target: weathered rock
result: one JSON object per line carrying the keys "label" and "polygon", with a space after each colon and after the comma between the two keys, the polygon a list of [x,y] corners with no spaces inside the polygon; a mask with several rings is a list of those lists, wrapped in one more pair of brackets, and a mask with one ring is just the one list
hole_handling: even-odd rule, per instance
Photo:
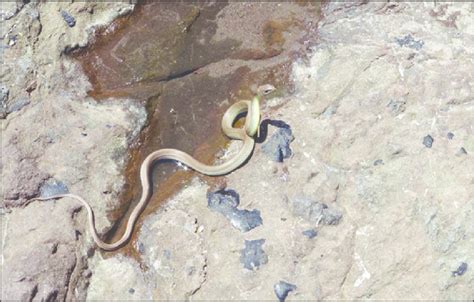
{"label": "weathered rock", "polygon": [[274,291],[276,295],[280,302],[281,302],[285,301],[287,297],[290,292],[296,290],[297,288],[295,285],[288,283],[284,281],[279,281],[278,283],[274,285]]}
{"label": "weathered rock", "polygon": [[423,138],[423,146],[424,144],[427,148],[431,148],[433,144],[434,140],[430,135],[428,135]]}
{"label": "weathered rock", "polygon": [[76,23],[76,21],[74,17],[70,15],[67,11],[62,10],[61,13],[61,15],[69,27],[74,27]]}
{"label": "weathered rock", "polygon": [[318,232],[317,231],[313,229],[308,229],[310,230],[306,230],[302,232],[302,234],[310,239],[311,239],[315,238],[318,234]]}
{"label": "weathered rock", "polygon": [[233,190],[221,190],[216,192],[212,192],[208,194],[208,207],[214,211],[218,212],[225,216],[231,223],[234,227],[238,229],[242,232],[247,232],[258,226],[262,225],[262,219],[258,210],[241,210],[237,208],[240,202],[240,198],[237,192]]}
{"label": "weathered rock", "polygon": [[294,139],[291,128],[289,126],[285,127],[279,127],[273,135],[262,145],[262,151],[274,161],[277,162],[283,162],[283,160],[289,158],[292,153],[290,146],[290,144]]}

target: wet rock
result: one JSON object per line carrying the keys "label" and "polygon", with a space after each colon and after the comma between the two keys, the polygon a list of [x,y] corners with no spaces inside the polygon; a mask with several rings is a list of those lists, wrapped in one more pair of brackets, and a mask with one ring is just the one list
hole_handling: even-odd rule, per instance
{"label": "wet rock", "polygon": [[30,104],[30,100],[28,98],[24,97],[25,98],[20,98],[12,103],[9,107],[8,105],[7,113],[10,113],[21,110],[24,107]]}
{"label": "wet rock", "polygon": [[452,132],[448,132],[447,134],[447,138],[450,140],[452,140],[454,138],[454,134]]}
{"label": "wet rock", "polygon": [[76,23],[76,21],[74,17],[72,16],[67,12],[63,10],[61,11],[61,15],[69,27],[74,27]]}
{"label": "wet rock", "polygon": [[300,217],[310,222],[318,224],[322,223],[326,225],[337,225],[343,217],[342,213],[338,210],[334,208],[329,208],[326,204],[316,201],[310,197],[303,195],[298,195],[289,199],[289,200],[292,211],[295,216]]}
{"label": "wet rock", "polygon": [[290,157],[292,153],[290,146],[290,144],[294,139],[291,128],[288,126],[281,126],[262,146],[262,152],[272,159],[273,161],[278,162],[283,162],[283,160]]}
{"label": "wet rock", "polygon": [[467,270],[468,268],[468,264],[462,261],[456,270],[452,272],[452,276],[454,277],[458,276],[462,276]]}
{"label": "wet rock", "polygon": [[284,281],[279,281],[278,283],[274,285],[274,291],[276,295],[280,302],[281,302],[285,301],[287,297],[290,292],[296,290],[297,288],[295,285],[288,283]]}
{"label": "wet rock", "polygon": [[431,148],[434,141],[434,139],[429,135],[428,135],[423,138],[423,146],[424,144],[427,148]]}
{"label": "wet rock", "polygon": [[260,211],[256,210],[255,209],[251,211],[247,210],[241,210],[237,208],[240,202],[240,198],[237,192],[233,190],[220,190],[218,191],[209,193],[207,197],[208,199],[208,207],[212,210],[220,213],[226,217],[231,223],[234,227],[238,229],[242,232],[247,232],[252,229],[258,226],[262,225],[262,219],[260,215]]}
{"label": "wet rock", "polygon": [[49,178],[45,183],[44,182],[40,188],[40,196],[43,197],[47,197],[59,194],[64,194],[69,193],[69,191],[66,184],[61,181],[57,180],[53,178]]}
{"label": "wet rock", "polygon": [[467,152],[464,147],[462,147],[457,151],[456,156],[460,156],[468,154],[467,153]]}
{"label": "wet rock", "polygon": [[262,246],[265,242],[265,239],[260,239],[258,240],[251,240],[249,241],[245,240],[245,248],[241,250],[240,262],[245,266],[243,267],[249,270],[253,270],[257,269],[262,265],[266,264],[268,261],[268,257],[264,250],[263,251]]}
{"label": "wet rock", "polygon": [[413,35],[409,34],[401,38],[396,38],[396,42],[402,47],[406,47],[414,49],[419,51],[420,50],[421,50],[424,44],[424,41],[422,40],[416,40],[411,36]]}
{"label": "wet rock", "polygon": [[306,230],[302,232],[302,234],[310,239],[311,239],[315,238],[318,234],[318,232],[317,231],[313,229],[308,229],[310,230]]}

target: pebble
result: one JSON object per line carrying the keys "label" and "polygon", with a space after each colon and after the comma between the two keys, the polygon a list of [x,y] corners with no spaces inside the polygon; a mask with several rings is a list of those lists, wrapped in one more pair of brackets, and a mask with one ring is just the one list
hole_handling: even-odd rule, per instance
{"label": "pebble", "polygon": [[454,138],[454,134],[452,132],[448,132],[447,134],[447,138],[450,140],[452,140]]}
{"label": "pebble", "polygon": [[67,12],[63,10],[62,9],[61,14],[62,16],[65,21],[69,27],[74,27],[76,23],[76,21],[74,17],[73,17]]}
{"label": "pebble", "polygon": [[378,160],[374,161],[373,165],[376,166],[381,165],[385,164],[384,163],[382,159],[376,159]]}
{"label": "pebble", "polygon": [[306,230],[302,232],[302,234],[310,239],[311,239],[315,238],[318,234],[318,232],[317,231],[313,229],[308,229],[310,230]]}
{"label": "pebble", "polygon": [[462,276],[467,270],[468,268],[468,264],[462,261],[456,270],[452,272],[452,276],[454,277],[458,276]]}
{"label": "pebble", "polygon": [[283,162],[283,160],[290,157],[292,153],[290,146],[290,144],[294,139],[291,128],[286,124],[282,125],[274,124],[272,125],[277,125],[278,129],[262,146],[262,152],[276,162]]}
{"label": "pebble", "polygon": [[421,40],[415,40],[411,35],[410,33],[402,38],[396,38],[396,42],[398,43],[400,47],[405,47],[403,46],[417,50],[421,50],[424,45],[424,41],[420,39]]}
{"label": "pebble", "polygon": [[434,139],[429,135],[428,135],[423,138],[423,143],[427,148],[431,148],[434,141]]}
{"label": "pebble", "polygon": [[278,283],[274,285],[274,291],[276,295],[280,302],[281,302],[285,301],[287,297],[290,292],[296,290],[297,288],[295,285],[288,283],[284,281],[279,281]]}
{"label": "pebble", "polygon": [[247,210],[241,210],[236,207],[240,204],[240,198],[238,193],[233,190],[219,190],[219,191],[208,193],[208,208],[221,214],[227,218],[231,222],[232,226],[238,229],[242,232],[247,232],[254,228],[263,224],[263,222],[259,211],[255,209],[251,211]]}
{"label": "pebble", "polygon": [[264,250],[263,251],[262,246],[265,242],[265,239],[260,239],[258,240],[251,240],[249,241],[245,240],[245,248],[241,250],[240,262],[243,264],[245,269],[251,270],[258,269],[262,265],[268,263],[268,257]]}

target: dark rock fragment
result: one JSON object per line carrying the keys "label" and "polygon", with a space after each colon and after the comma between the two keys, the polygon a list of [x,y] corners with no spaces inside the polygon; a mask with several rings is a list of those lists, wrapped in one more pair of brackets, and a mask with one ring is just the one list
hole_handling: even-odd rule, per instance
{"label": "dark rock fragment", "polygon": [[452,140],[454,138],[454,134],[452,132],[448,132],[447,134],[447,138],[450,140]]}
{"label": "dark rock fragment", "polygon": [[382,159],[376,159],[378,160],[374,161],[373,165],[376,166],[381,165],[385,164],[384,163]]}
{"label": "dark rock fragment", "polygon": [[402,38],[396,38],[396,42],[398,43],[400,47],[405,47],[403,46],[417,50],[421,50],[424,44],[424,41],[422,40],[415,40],[411,35],[410,33]]}
{"label": "dark rock fragment", "polygon": [[63,10],[62,9],[61,14],[62,16],[65,21],[69,27],[74,27],[76,23],[76,21],[74,17],[73,17],[67,12]]}
{"label": "dark rock fragment", "polygon": [[262,146],[262,152],[270,157],[273,161],[278,162],[283,162],[283,160],[290,157],[292,153],[290,146],[290,144],[294,139],[291,128],[286,124],[284,123],[280,125],[273,123],[279,128]]}
{"label": "dark rock fragment", "polygon": [[468,268],[468,264],[462,261],[456,270],[452,272],[452,276],[454,277],[458,276],[462,276],[467,270]]}
{"label": "dark rock fragment", "polygon": [[423,146],[424,144],[427,148],[431,148],[434,141],[434,139],[429,135],[428,135],[423,138]]}
{"label": "dark rock fragment", "polygon": [[241,210],[237,208],[240,202],[240,198],[237,192],[233,190],[219,190],[219,191],[208,193],[208,207],[212,210],[222,214],[229,220],[234,227],[238,229],[242,232],[247,232],[263,223],[262,219],[260,215],[260,211],[256,210],[255,209],[251,211],[247,210]]}
{"label": "dark rock fragment", "polygon": [[310,230],[306,230],[302,232],[302,234],[310,239],[311,239],[315,238],[318,234],[318,232],[317,231],[313,229],[308,229]]}
{"label": "dark rock fragment", "polygon": [[265,242],[265,239],[260,239],[258,240],[251,240],[249,241],[245,240],[245,248],[241,250],[240,262],[243,264],[245,269],[251,270],[258,269],[262,265],[268,263],[268,257],[264,250],[263,251],[262,246]]}
{"label": "dark rock fragment", "polygon": [[284,281],[279,281],[278,283],[274,285],[274,291],[276,295],[280,302],[286,301],[285,300],[290,292],[296,290],[297,287],[295,285],[288,283]]}

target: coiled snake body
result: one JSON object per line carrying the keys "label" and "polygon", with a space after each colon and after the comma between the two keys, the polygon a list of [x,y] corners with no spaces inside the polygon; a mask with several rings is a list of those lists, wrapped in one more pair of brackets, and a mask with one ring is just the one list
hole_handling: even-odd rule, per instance
{"label": "coiled snake body", "polygon": [[[198,161],[188,154],[176,149],[160,149],[149,154],[141,165],[140,176],[142,187],[142,192],[140,200],[133,210],[127,222],[126,230],[120,239],[113,243],[106,243],[99,238],[95,225],[94,213],[89,203],[79,196],[74,194],[59,194],[51,196],[34,198],[28,201],[39,200],[46,200],[67,197],[73,198],[81,202],[87,210],[90,230],[92,234],[93,239],[99,248],[109,251],[117,249],[124,245],[130,238],[135,224],[140,214],[143,210],[151,196],[149,173],[153,163],[158,160],[163,159],[175,160],[181,162],[192,169],[200,173],[207,175],[215,176],[227,174],[236,169],[244,163],[251,154],[255,145],[254,137],[257,133],[259,129],[260,119],[259,98],[255,97],[252,101],[239,101],[228,108],[223,117],[221,125],[224,133],[230,138],[244,141],[243,145],[238,154],[229,160],[219,165],[212,166],[206,165]],[[244,128],[234,128],[233,124],[237,117],[244,112],[247,112]]]}

